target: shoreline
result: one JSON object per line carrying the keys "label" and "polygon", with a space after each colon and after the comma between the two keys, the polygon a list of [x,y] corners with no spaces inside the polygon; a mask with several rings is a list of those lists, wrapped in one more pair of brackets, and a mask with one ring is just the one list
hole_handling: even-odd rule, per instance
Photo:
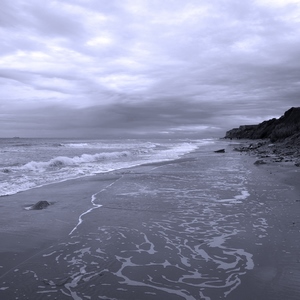
{"label": "shoreline", "polygon": [[[28,188],[29,189],[20,190],[12,194],[6,194],[0,195],[0,201],[2,197],[8,197],[13,196],[17,194],[41,188],[58,184],[61,184],[65,182],[72,181],[76,181],[87,178],[96,176],[107,175],[117,173],[136,168],[146,166],[161,166],[187,160],[190,160],[190,158],[180,157],[179,158],[175,158],[167,160],[151,162],[146,162],[135,165],[130,166],[123,168],[113,169],[115,170],[101,172],[92,174],[84,175],[73,178],[67,178],[59,181],[46,183],[32,187]],[[191,153],[189,152],[182,156],[187,156]]]}
{"label": "shoreline", "polygon": [[[300,295],[299,283],[300,277],[300,241],[299,237],[300,229],[299,215],[300,211],[300,190],[298,184],[300,180],[300,173],[296,166],[286,165],[271,164],[267,165],[258,166],[264,173],[264,178],[269,177],[273,178],[281,188],[275,187],[274,196],[269,195],[269,190],[267,186],[261,193],[257,192],[257,199],[265,198],[264,202],[267,210],[266,216],[268,216],[268,227],[272,228],[268,234],[270,238],[262,243],[262,249],[254,255],[256,266],[253,271],[246,274],[240,287],[240,290],[245,300],[262,299],[287,299],[294,300],[299,299]],[[235,296],[239,289],[231,293],[234,300],[241,298]]]}
{"label": "shoreline", "polygon": [[[9,298],[26,292],[29,300],[32,295],[54,295],[48,299],[82,299],[91,296],[92,291],[98,296],[120,299],[187,299],[216,299],[227,293],[226,299],[232,300],[247,299],[284,299],[284,295],[274,287],[291,290],[286,295],[293,299],[300,295],[298,287],[288,285],[300,279],[300,268],[297,242],[300,225],[296,218],[300,210],[299,191],[291,187],[300,176],[297,167],[284,165],[280,171],[277,164],[254,165],[255,157],[234,152],[229,142],[225,154],[194,152],[181,159],[163,164],[150,164],[60,183],[8,196],[10,201],[2,202],[1,235],[6,241],[5,245],[1,243],[1,266],[5,262],[10,265],[0,268],[0,272],[9,271],[1,279],[0,293]],[[48,200],[56,203],[41,211],[25,211],[23,205],[37,202],[37,200]],[[213,277],[219,277],[222,290],[214,287]],[[209,172],[202,172],[211,165],[215,167]],[[10,288],[13,281],[18,291]],[[269,249],[277,249],[270,256]],[[80,215],[84,222],[79,224]],[[201,279],[204,273],[208,279]],[[13,256],[15,261],[8,261]],[[229,181],[232,188],[227,187]]]}
{"label": "shoreline", "polygon": [[[263,172],[265,177],[274,178],[279,184],[287,187],[285,192],[282,193],[278,192],[277,196],[281,202],[276,205],[271,204],[269,210],[274,217],[271,225],[274,229],[273,240],[266,243],[265,247],[265,255],[258,258],[257,269],[252,273],[246,275],[240,288],[244,290],[243,299],[248,300],[259,299],[298,299],[300,296],[300,291],[297,287],[300,279],[300,249],[299,242],[300,222],[298,221],[300,210],[300,170],[299,166],[300,158],[300,153],[297,147],[289,145],[287,142],[280,142],[272,143],[268,140],[234,140],[231,142],[238,142],[238,147],[234,147],[233,151],[241,152],[242,155],[251,157],[256,168]],[[239,288],[232,293],[233,300],[238,299],[238,294]],[[263,290],[263,294],[256,289],[260,286]]]}
{"label": "shoreline", "polygon": [[251,140],[247,139],[237,140],[232,139],[229,144],[232,151],[236,151],[246,156],[247,155],[254,159],[253,164],[266,170],[269,174],[276,175],[278,180],[293,187],[293,188],[299,195],[300,200],[300,187],[299,183],[300,165],[300,148],[285,141],[281,142],[271,143],[270,140]]}

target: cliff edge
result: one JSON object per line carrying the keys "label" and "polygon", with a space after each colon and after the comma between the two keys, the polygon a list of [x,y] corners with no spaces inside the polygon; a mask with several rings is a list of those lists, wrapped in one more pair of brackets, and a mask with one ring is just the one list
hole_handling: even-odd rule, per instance
{"label": "cliff edge", "polygon": [[263,122],[257,125],[243,125],[238,128],[234,128],[226,132],[225,138],[236,139],[270,139],[272,142],[283,141],[287,140],[291,143],[300,145],[300,107],[293,107],[288,110],[278,119],[274,118]]}

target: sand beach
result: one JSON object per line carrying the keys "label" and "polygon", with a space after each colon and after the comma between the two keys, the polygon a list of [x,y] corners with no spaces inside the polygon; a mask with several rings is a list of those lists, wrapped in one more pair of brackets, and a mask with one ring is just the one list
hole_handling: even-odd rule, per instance
{"label": "sand beach", "polygon": [[[228,142],[225,153],[217,153],[198,150],[173,161],[146,165],[49,185],[0,198],[0,238],[0,299],[142,299],[211,299],[250,300],[299,299],[300,261],[300,192],[298,184],[300,177],[300,168],[288,163],[269,163],[262,165],[254,165],[256,158],[233,150],[233,143]],[[28,206],[41,200],[47,201],[52,204],[44,210],[25,210]]]}

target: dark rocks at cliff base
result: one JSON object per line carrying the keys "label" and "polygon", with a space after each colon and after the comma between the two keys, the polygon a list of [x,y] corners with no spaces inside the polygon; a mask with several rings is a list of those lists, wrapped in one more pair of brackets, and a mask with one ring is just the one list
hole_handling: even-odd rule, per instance
{"label": "dark rocks at cliff base", "polygon": [[272,119],[261,123],[257,125],[246,125],[235,128],[227,132],[225,138],[238,139],[259,140],[256,142],[246,141],[242,143],[237,147],[234,148],[235,151],[244,152],[248,152],[257,156],[260,160],[265,159],[269,162],[293,162],[297,167],[300,160],[300,107],[296,108],[293,107],[284,113],[284,115],[278,119]]}
{"label": "dark rocks at cliff base", "polygon": [[235,128],[226,132],[225,138],[238,139],[270,139],[271,142],[282,141],[288,138],[290,139],[290,142],[300,145],[300,107],[293,107],[285,112],[283,116],[278,119],[274,118],[270,120],[265,121],[257,125],[243,125],[238,128]]}
{"label": "dark rocks at cliff base", "polygon": [[291,144],[287,141],[272,143],[268,140],[264,141],[261,141],[257,143],[253,143],[245,142],[238,146],[233,149],[235,151],[247,153],[255,155],[259,160],[263,159],[264,161],[273,162],[294,162],[295,164],[299,163],[300,159],[300,147],[296,145]]}

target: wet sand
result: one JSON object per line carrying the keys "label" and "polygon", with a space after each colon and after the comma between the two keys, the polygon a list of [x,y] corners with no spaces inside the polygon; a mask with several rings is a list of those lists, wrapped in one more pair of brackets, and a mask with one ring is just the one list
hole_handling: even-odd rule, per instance
{"label": "wet sand", "polygon": [[[300,180],[299,168],[285,164],[253,165],[255,159],[233,151],[229,145],[224,154],[197,152],[188,155],[183,159],[168,163],[148,165],[42,187],[10,196],[0,198],[0,238],[0,299],[132,299],[228,299],[232,300],[249,299],[300,299],[300,259],[300,192],[294,187]],[[27,211],[25,207],[43,199],[52,203],[48,208],[38,211]]]}

